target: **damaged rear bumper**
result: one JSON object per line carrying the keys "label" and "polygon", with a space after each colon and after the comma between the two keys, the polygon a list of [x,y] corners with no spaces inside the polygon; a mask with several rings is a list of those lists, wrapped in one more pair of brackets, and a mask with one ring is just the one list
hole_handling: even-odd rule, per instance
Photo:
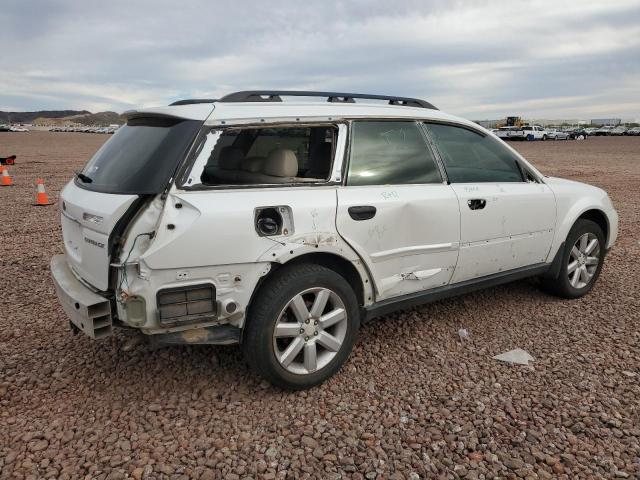
{"label": "damaged rear bumper", "polygon": [[106,298],[92,291],[77,279],[68,265],[65,255],[53,255],[50,266],[52,276],[59,301],[72,324],[93,339],[103,339],[113,334],[113,325],[110,301]]}

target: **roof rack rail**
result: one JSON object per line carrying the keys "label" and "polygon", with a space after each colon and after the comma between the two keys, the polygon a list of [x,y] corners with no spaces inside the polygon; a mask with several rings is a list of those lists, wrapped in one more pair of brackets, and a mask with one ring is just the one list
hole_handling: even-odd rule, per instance
{"label": "roof rack rail", "polygon": [[179,100],[172,103],[168,106],[172,106],[189,105],[194,104],[213,103],[217,101],[216,99],[182,99],[184,100]]}
{"label": "roof rack rail", "polygon": [[355,103],[355,99],[384,100],[390,105],[406,106],[433,109],[438,109],[430,103],[421,99],[381,95],[375,95],[355,93],[329,92],[301,91],[291,91],[269,90],[257,91],[242,91],[229,94],[223,97],[218,101],[223,102],[282,102],[282,97],[290,96],[299,97],[326,97],[328,102],[335,103]]}

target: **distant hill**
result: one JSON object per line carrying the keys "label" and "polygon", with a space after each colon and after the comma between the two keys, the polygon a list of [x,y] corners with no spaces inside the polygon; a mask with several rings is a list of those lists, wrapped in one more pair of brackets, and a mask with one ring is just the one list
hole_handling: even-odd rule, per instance
{"label": "distant hill", "polygon": [[8,112],[0,111],[0,123],[32,123],[37,118],[60,118],[73,116],[90,114],[91,112],[85,110],[81,111],[71,110],[60,110],[58,111],[45,111],[23,112]]}
{"label": "distant hill", "polygon": [[126,120],[118,113],[109,111],[94,113],[84,110],[80,111],[72,110],[60,110],[58,111],[11,112],[0,111],[0,124],[9,123],[24,123],[40,125],[69,125],[73,124],[92,125],[99,125],[122,124]]}
{"label": "distant hill", "polygon": [[92,113],[74,118],[74,122],[80,123],[84,125],[99,125],[122,124],[125,122],[125,118],[119,114],[115,112],[109,111],[104,112]]}

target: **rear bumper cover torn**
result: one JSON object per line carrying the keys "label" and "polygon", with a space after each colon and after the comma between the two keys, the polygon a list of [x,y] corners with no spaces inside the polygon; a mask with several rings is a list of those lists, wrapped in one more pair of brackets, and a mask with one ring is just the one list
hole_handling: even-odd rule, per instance
{"label": "rear bumper cover torn", "polygon": [[113,325],[110,301],[106,298],[94,292],[77,279],[67,262],[64,254],[52,256],[50,267],[53,280],[59,301],[70,320],[77,328],[93,339],[103,339],[113,334]]}

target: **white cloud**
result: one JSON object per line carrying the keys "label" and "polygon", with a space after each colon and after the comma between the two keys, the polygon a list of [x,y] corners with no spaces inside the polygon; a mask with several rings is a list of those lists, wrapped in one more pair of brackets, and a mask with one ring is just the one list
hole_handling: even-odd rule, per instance
{"label": "white cloud", "polygon": [[180,97],[217,97],[230,91],[251,88],[283,88],[359,91],[424,97],[445,110],[468,116],[500,117],[512,113],[525,115],[584,116],[599,114],[609,108],[614,115],[639,116],[637,100],[640,96],[640,5],[637,0],[600,1],[587,0],[520,2],[488,1],[352,1],[300,2],[276,0],[270,2],[138,1],[113,0],[106,4],[68,1],[40,3],[36,9],[21,2],[9,3],[0,11],[2,55],[0,59],[0,109],[83,108],[124,110],[136,105],[164,104]]}

